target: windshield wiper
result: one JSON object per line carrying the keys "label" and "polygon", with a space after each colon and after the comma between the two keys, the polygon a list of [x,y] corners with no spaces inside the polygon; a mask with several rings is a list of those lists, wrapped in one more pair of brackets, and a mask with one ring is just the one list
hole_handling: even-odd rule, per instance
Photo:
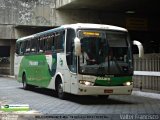
{"label": "windshield wiper", "polygon": [[103,64],[100,64],[97,70],[97,75],[101,76],[105,76],[105,66],[104,68]]}
{"label": "windshield wiper", "polygon": [[118,63],[116,59],[117,58],[113,58],[113,62],[114,61],[116,66],[118,69],[118,71],[122,72],[121,68]]}

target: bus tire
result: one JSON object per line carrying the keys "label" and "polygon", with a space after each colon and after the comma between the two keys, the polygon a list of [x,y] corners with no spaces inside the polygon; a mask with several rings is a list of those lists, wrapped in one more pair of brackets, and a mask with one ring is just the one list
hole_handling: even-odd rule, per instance
{"label": "bus tire", "polygon": [[62,81],[59,81],[56,86],[57,89],[56,90],[58,98],[63,99],[67,98],[66,97],[66,94],[63,89],[63,85]]}
{"label": "bus tire", "polygon": [[22,79],[23,89],[27,90],[28,88],[28,86],[25,73],[24,73],[22,77]]}

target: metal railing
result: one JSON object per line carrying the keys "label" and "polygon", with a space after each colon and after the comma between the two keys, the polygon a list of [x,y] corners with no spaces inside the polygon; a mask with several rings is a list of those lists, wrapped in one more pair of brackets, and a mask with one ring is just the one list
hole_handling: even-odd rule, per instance
{"label": "metal railing", "polygon": [[134,68],[135,72],[133,73],[135,73],[133,77],[134,83],[134,87],[142,89],[148,89],[153,90],[160,91],[160,54],[148,54],[142,59],[138,59],[137,56],[134,56]]}

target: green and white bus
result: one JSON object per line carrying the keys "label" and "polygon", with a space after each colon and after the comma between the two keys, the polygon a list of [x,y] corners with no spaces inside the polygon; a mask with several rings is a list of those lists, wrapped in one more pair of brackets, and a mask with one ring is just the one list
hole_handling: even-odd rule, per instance
{"label": "green and white bus", "polygon": [[[140,42],[137,41],[131,42],[127,30],[123,28],[109,25],[94,24],[80,23],[75,24],[63,25],[57,28],[42,32],[18,39],[16,42],[15,67],[15,76],[19,82],[23,82],[23,87],[26,88],[30,85],[51,89],[55,90],[59,98],[63,99],[67,93],[78,95],[94,95],[106,97],[110,95],[130,95],[132,91],[133,85],[132,74],[133,76],[133,65],[132,44],[138,45],[139,51],[139,56],[142,57],[143,53],[143,48]],[[82,48],[88,54],[88,58],[92,59],[91,61],[87,60],[86,64],[82,64],[80,59],[82,55]]]}

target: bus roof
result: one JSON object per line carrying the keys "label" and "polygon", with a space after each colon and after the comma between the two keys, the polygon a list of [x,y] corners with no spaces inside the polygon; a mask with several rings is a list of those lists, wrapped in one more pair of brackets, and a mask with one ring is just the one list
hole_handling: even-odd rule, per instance
{"label": "bus roof", "polygon": [[34,35],[30,35],[28,36],[22,37],[17,40],[17,41],[21,41],[29,39],[34,38]]}
{"label": "bus roof", "polygon": [[127,31],[127,29],[121,27],[110,25],[98,24],[84,23],[78,23],[74,24],[63,25],[60,27],[68,28],[68,27],[76,29],[81,28],[88,29],[86,28],[96,29],[100,29],[113,30],[123,31]]}
{"label": "bus roof", "polygon": [[35,37],[39,36],[45,33],[48,33],[56,31],[67,28],[80,29],[78,28],[85,29],[101,29],[105,30],[103,29],[108,30],[113,30],[122,31],[126,31],[128,30],[124,28],[111,25],[98,24],[84,23],[78,23],[74,24],[69,24],[63,25],[59,27],[55,28],[45,31],[34,34],[29,36],[23,37],[18,39],[17,41],[21,41],[34,38]]}
{"label": "bus roof", "polygon": [[56,31],[63,29],[65,28],[60,27],[56,27],[58,28],[55,28],[44,31],[31,35],[24,37],[19,38],[17,41],[17,42],[25,40],[35,38],[33,37],[37,37],[46,33],[50,33]]}

